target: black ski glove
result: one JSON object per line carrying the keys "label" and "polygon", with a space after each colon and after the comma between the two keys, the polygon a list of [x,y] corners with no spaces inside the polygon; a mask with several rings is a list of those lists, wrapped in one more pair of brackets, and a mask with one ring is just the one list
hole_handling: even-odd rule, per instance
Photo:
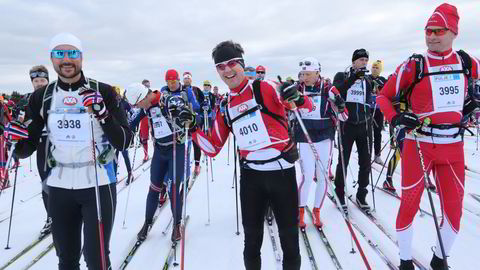
{"label": "black ski glove", "polygon": [[300,93],[298,90],[298,86],[299,85],[286,82],[280,86],[280,94],[283,101],[285,101],[289,103],[294,102],[296,106],[300,106],[304,104],[304,98]]}
{"label": "black ski glove", "polygon": [[394,127],[397,127],[410,129],[414,129],[421,125],[421,124],[418,118],[414,113],[408,112],[404,112],[399,114],[398,114],[393,117],[391,123]]}
{"label": "black ski glove", "polygon": [[180,124],[186,127],[188,127],[190,128],[195,126],[196,124],[196,119],[195,115],[189,108],[185,107],[183,107],[178,113],[178,117]]}
{"label": "black ski glove", "polygon": [[342,95],[336,94],[338,95],[335,95],[334,103],[338,110],[338,113],[343,113],[345,109],[345,103],[344,99],[340,96]]}

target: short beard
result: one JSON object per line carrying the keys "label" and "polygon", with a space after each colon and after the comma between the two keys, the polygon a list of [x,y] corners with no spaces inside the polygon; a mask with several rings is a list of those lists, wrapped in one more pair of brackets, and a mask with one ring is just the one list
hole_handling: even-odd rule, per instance
{"label": "short beard", "polygon": [[[78,69],[76,65],[72,64],[70,65],[60,64],[57,71],[58,75],[59,75],[64,78],[69,79],[73,78],[78,75],[81,71],[81,69]],[[62,71],[62,67],[64,66],[72,66],[74,69],[74,71],[72,75],[65,75]]]}

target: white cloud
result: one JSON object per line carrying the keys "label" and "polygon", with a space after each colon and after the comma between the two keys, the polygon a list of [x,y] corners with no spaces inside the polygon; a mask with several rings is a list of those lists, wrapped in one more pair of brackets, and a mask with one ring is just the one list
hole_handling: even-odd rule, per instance
{"label": "white cloud", "polygon": [[[385,76],[412,53],[425,51],[423,28],[426,21],[440,1],[315,1],[311,0],[229,1],[110,1],[32,1],[0,0],[1,17],[0,42],[2,46],[0,53],[0,92],[16,90],[22,92],[32,91],[27,72],[32,65],[43,64],[48,66],[53,80],[56,76],[50,64],[48,49],[50,38],[59,32],[70,31],[82,39],[84,50],[84,70],[86,75],[111,84],[124,86],[146,78],[150,79],[154,87],[159,88],[164,85],[164,74],[167,69],[174,68],[180,72],[191,71],[196,85],[207,79],[223,89],[227,89],[217,75],[211,59],[211,50],[220,41],[231,39],[242,44],[246,52],[245,57],[247,65],[255,66],[261,64],[267,67],[267,77],[273,79],[278,75],[296,76],[298,60],[306,56],[316,56],[321,62],[324,76],[333,77],[336,72],[343,70],[349,65],[353,50],[363,47],[370,51],[371,59],[383,59],[385,63]],[[462,48],[473,55],[480,56],[478,28],[480,5],[479,1],[449,1],[456,5],[460,14],[460,33],[455,44],[455,48]]]}

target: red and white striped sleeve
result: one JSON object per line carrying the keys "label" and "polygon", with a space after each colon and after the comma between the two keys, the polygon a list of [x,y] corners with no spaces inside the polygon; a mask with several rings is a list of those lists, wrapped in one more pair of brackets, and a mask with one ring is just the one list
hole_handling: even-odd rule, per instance
{"label": "red and white striped sleeve", "polygon": [[223,115],[222,115],[219,110],[216,113],[216,118],[213,124],[210,134],[205,134],[202,130],[198,129],[192,133],[192,140],[201,148],[204,153],[210,157],[215,157],[221,150],[228,138],[230,131],[229,127],[225,123]]}

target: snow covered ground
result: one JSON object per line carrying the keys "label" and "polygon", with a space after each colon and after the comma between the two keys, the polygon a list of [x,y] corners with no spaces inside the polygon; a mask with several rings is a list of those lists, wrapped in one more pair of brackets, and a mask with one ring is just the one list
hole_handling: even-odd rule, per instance
{"label": "snow covered ground", "polygon": [[[210,224],[207,226],[207,188],[205,166],[202,162],[202,171],[189,195],[187,203],[187,211],[190,216],[187,231],[185,269],[243,269],[243,232],[240,219],[240,235],[236,235],[235,192],[233,188],[233,142],[231,143],[229,163],[226,146],[213,162],[214,182],[209,182],[210,204]],[[0,198],[0,268],[35,239],[44,223],[46,217],[40,193],[41,186],[36,168],[35,155],[32,155],[32,168],[28,159],[22,160],[18,173],[18,178],[9,250],[2,249],[6,246],[12,193],[13,188],[4,190]],[[134,172],[136,179],[130,187],[124,189],[124,181],[117,185],[118,198],[115,223],[111,243],[111,251],[110,256],[114,269],[118,269],[136,239],[136,235],[144,221],[145,203],[149,185],[149,170],[142,171],[150,165],[149,161]],[[460,232],[449,259],[450,269],[478,269],[475,256],[480,248],[480,202],[476,201],[469,193],[480,193],[480,174],[467,170],[465,188],[464,211]],[[325,224],[324,230],[341,264],[344,269],[365,269],[358,250],[353,254],[350,234],[343,219],[332,203],[327,198],[322,209],[321,216]],[[171,217],[170,206],[166,206],[162,210],[147,239],[130,262],[127,269],[158,269],[162,267],[171,245],[170,239],[171,227],[164,236],[162,233]],[[432,218],[427,215],[421,218],[418,213],[415,221],[414,244],[414,256],[425,265],[429,264],[436,235]],[[376,244],[395,265],[399,262],[397,247],[376,226],[350,203],[351,217],[370,240]],[[395,237],[395,220],[400,201],[378,190],[375,192],[376,208],[375,215],[389,233]],[[319,269],[335,269],[326,250],[313,226],[309,225],[306,230]],[[6,269],[23,269],[52,242],[50,235],[34,248],[14,262]],[[466,136],[465,142],[466,166],[480,173],[480,166],[478,159],[480,152],[476,150],[476,137]],[[275,259],[269,236],[266,229],[262,249],[262,261],[263,269],[281,269]],[[385,263],[372,249],[358,231],[354,230],[373,269],[388,269]],[[56,269],[58,260],[53,248],[29,269]],[[357,178],[358,167],[354,148],[349,166],[353,174],[348,172],[348,187],[350,195],[356,192],[351,183]],[[302,259],[302,269],[311,269],[304,243],[300,237],[300,244]],[[421,204],[422,208],[431,213],[427,195],[424,193]],[[143,150],[138,148],[134,167],[138,166],[143,156]],[[374,182],[378,179],[381,166],[374,164],[373,177]],[[400,175],[400,165],[394,177],[395,186],[399,191]],[[119,179],[125,177],[126,171],[121,156]],[[440,207],[438,198],[434,195],[434,201],[438,216]],[[382,153],[382,159],[385,160],[389,151],[388,145]],[[125,226],[123,226],[126,203],[129,191],[129,201],[126,213]],[[309,206],[313,205],[314,191],[310,191]],[[380,177],[379,186],[384,182],[386,168]],[[333,173],[334,172],[338,153],[334,151]],[[372,192],[366,198],[372,207]],[[85,262],[81,258],[82,269],[86,269]],[[311,224],[310,217],[306,216],[306,224]],[[384,143],[388,138],[388,133],[383,134]],[[133,148],[129,156],[133,159]],[[152,156],[152,148],[150,144],[149,151]],[[277,245],[280,241],[276,235]],[[178,251],[177,260],[181,256]]]}

